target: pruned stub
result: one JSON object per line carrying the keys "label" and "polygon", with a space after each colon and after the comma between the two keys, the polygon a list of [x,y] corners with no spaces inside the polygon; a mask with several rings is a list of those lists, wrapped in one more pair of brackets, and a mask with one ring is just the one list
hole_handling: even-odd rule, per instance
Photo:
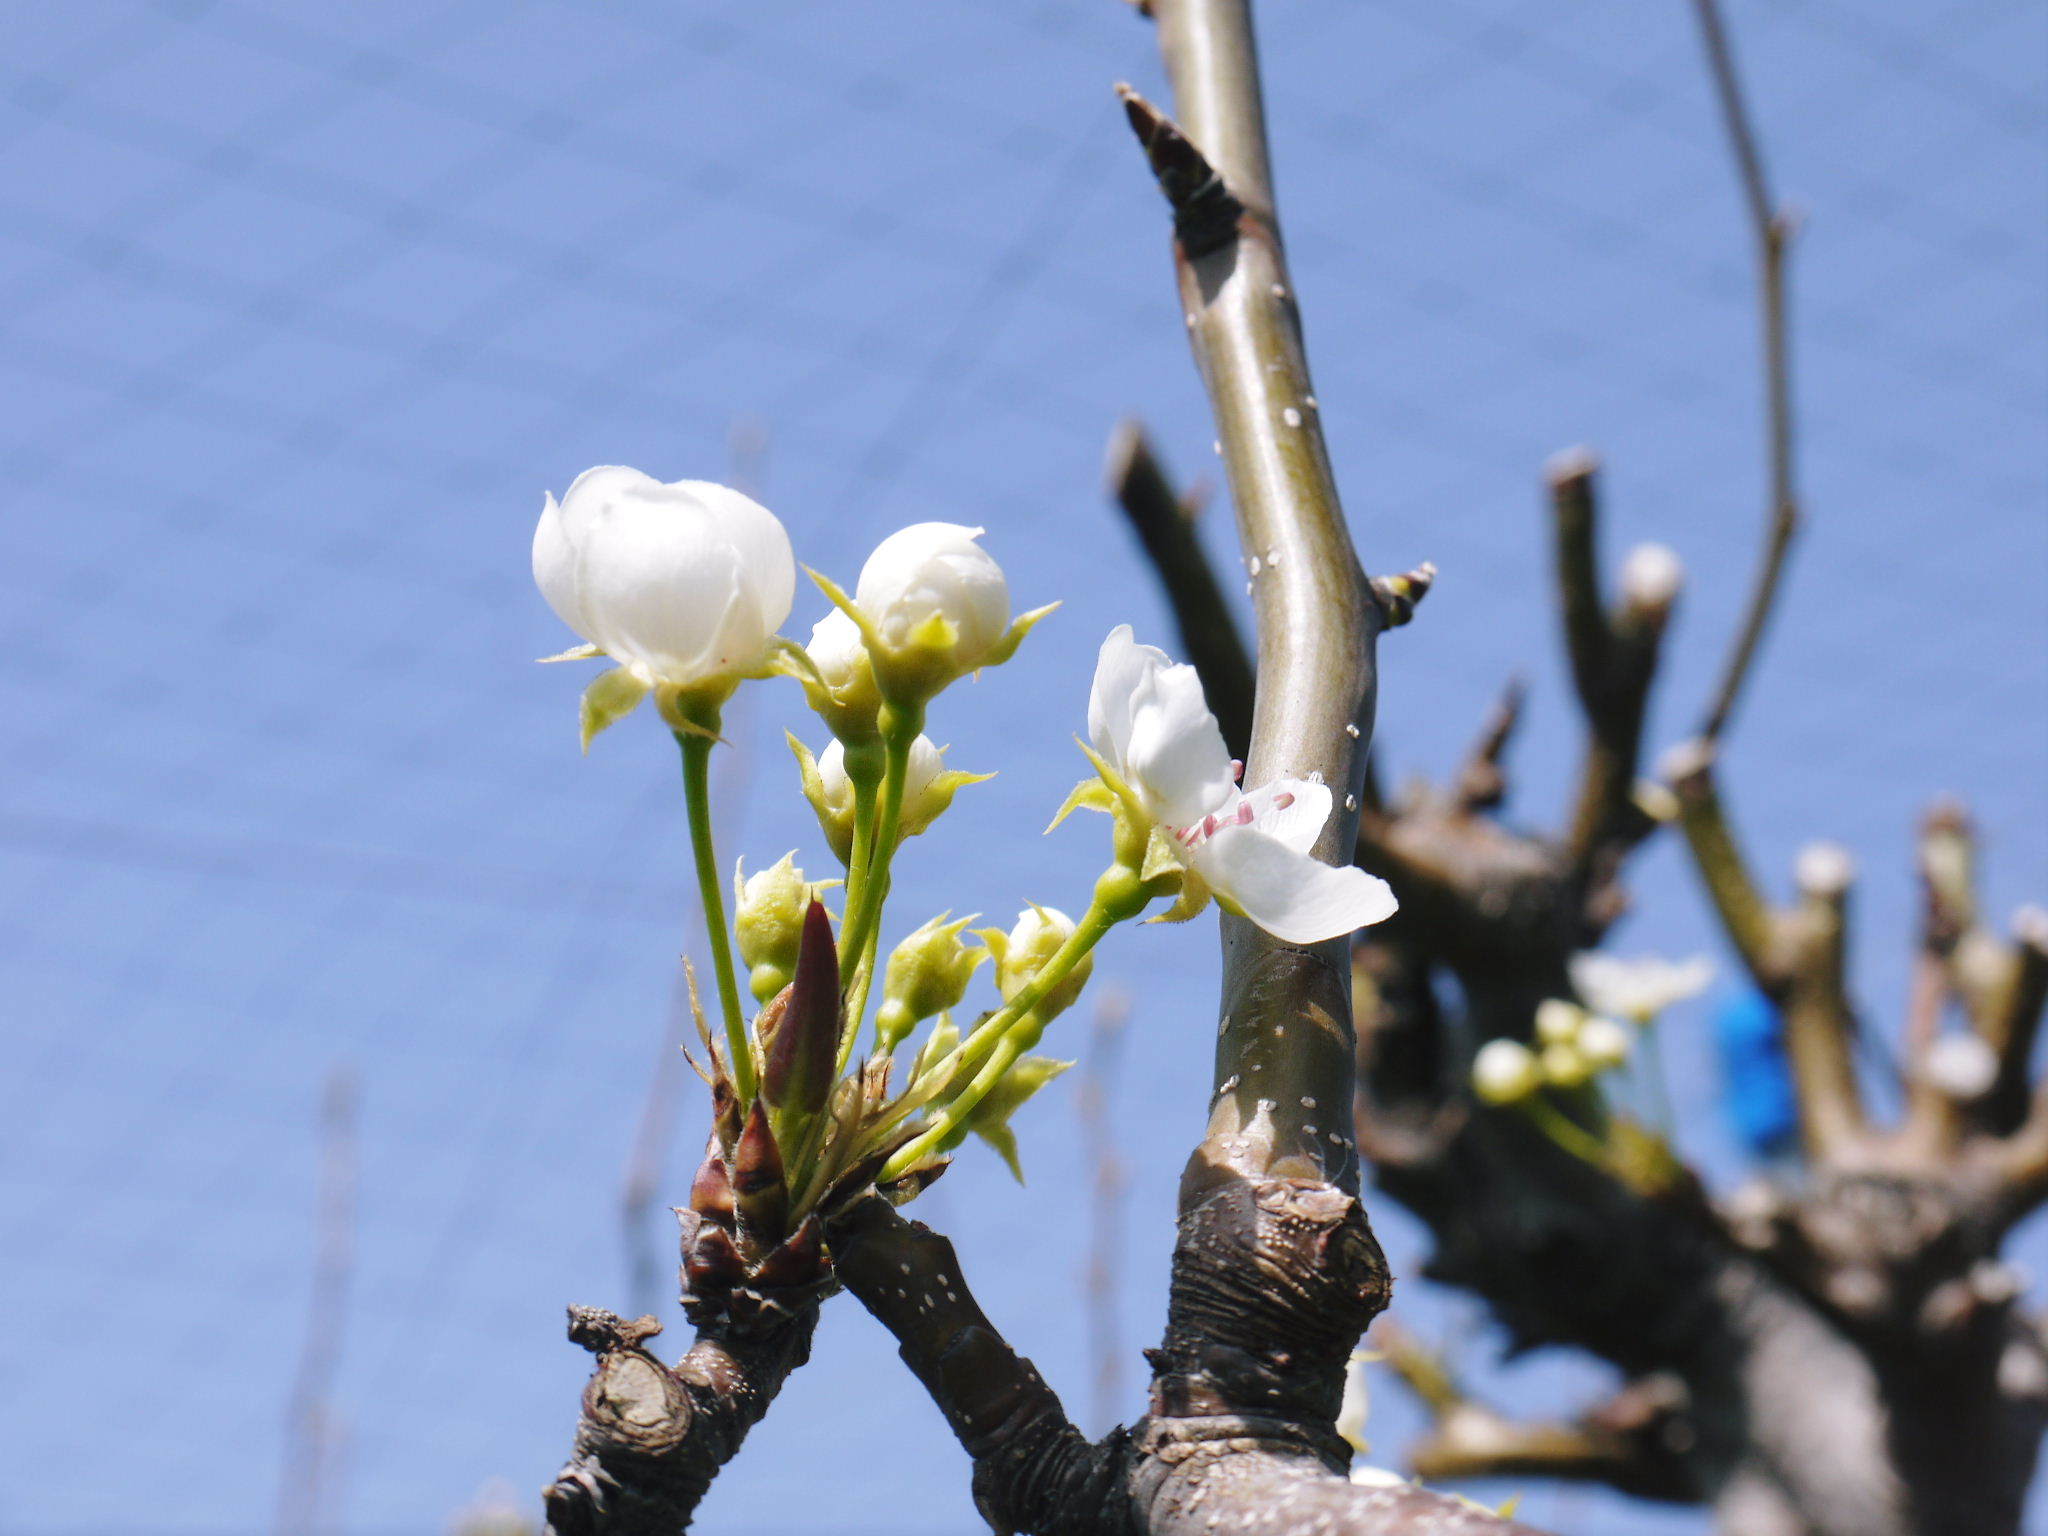
{"label": "pruned stub", "polygon": [[1222,1179],[1183,1213],[1175,1257],[1165,1340],[1147,1355],[1154,1367],[1153,1412],[1158,1416],[1248,1415],[1329,1425],[1341,1401],[1345,1361],[1364,1327],[1385,1307],[1391,1290],[1387,1268],[1358,1199],[1331,1184],[1307,1178]]}

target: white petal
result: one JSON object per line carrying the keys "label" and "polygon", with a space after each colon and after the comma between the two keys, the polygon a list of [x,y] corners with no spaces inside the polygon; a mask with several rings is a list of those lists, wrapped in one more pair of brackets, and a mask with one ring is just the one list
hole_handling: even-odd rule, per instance
{"label": "white petal", "polygon": [[[723,535],[710,511],[690,493],[643,478],[639,485],[623,485],[588,513],[589,523],[577,541],[581,558],[583,609],[596,632],[592,638],[617,658],[639,662],[655,675],[669,681],[689,681],[754,659],[766,634],[736,633],[759,621],[758,605],[744,592],[737,549]],[[744,657],[728,653],[745,648]]]}
{"label": "white petal", "polygon": [[1172,827],[1189,826],[1230,803],[1237,795],[1229,756],[1215,718],[1208,710],[1196,670],[1187,664],[1149,667],[1135,694],[1126,754],[1129,781],[1157,820]]}
{"label": "white petal", "polygon": [[591,468],[578,475],[564,494],[559,509],[564,531],[572,545],[581,546],[592,526],[600,520],[603,509],[617,497],[661,485],[651,476],[627,466],[606,465]]}
{"label": "white petal", "polygon": [[783,524],[773,513],[737,490],[711,481],[678,481],[671,488],[692,494],[712,515],[719,528],[736,549],[746,585],[758,605],[759,621],[766,634],[776,632],[787,618],[794,599],[796,574],[792,547]]}
{"label": "white petal", "polygon": [[1121,776],[1126,774],[1131,718],[1138,688],[1153,666],[1169,665],[1166,655],[1153,647],[1137,645],[1130,625],[1119,625],[1110,632],[1100,649],[1090,693],[1088,724],[1091,745]]}
{"label": "white petal", "polygon": [[843,743],[835,737],[817,757],[816,765],[824,799],[829,807],[836,813],[851,818],[854,808],[854,790],[845,766],[845,751]]}
{"label": "white petal", "polygon": [[865,655],[864,643],[857,625],[843,610],[835,607],[815,625],[806,651],[829,687],[837,688],[848,684]]}
{"label": "white petal", "polygon": [[904,797],[906,803],[912,803],[921,798],[945,766],[939,748],[921,733],[912,743],[906,764]]}
{"label": "white petal", "polygon": [[968,668],[1006,633],[1010,620],[1007,580],[999,564],[976,542],[981,530],[944,522],[926,522],[903,528],[881,542],[864,565],[856,586],[856,602],[891,645],[899,644],[933,613],[943,614],[958,634],[956,656]]}
{"label": "white petal", "polygon": [[1282,779],[1260,786],[1243,796],[1253,809],[1253,825],[1295,852],[1307,855],[1330,817],[1333,801],[1331,789],[1321,781]]}
{"label": "white petal", "polygon": [[1255,923],[1286,943],[1308,944],[1343,935],[1388,918],[1398,906],[1388,884],[1354,867],[1336,868],[1295,851],[1254,826],[1224,826],[1190,851],[1190,860],[1219,895],[1227,899]]}
{"label": "white petal", "polygon": [[582,610],[577,555],[563,528],[559,505],[549,492],[534,535],[531,559],[535,581],[549,605],[570,629],[587,640],[591,640],[591,632]]}

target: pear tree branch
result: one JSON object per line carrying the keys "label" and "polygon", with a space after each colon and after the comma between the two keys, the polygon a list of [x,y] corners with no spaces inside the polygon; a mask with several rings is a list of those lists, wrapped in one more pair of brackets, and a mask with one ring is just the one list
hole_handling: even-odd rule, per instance
{"label": "pear tree branch", "polygon": [[1698,733],[1707,742],[1718,742],[1732,715],[1754,662],[1782,585],[1787,556],[1801,518],[1794,476],[1795,437],[1786,313],[1788,252],[1797,221],[1774,201],[1717,0],[1694,0],[1694,7],[1738,175],[1756,252],[1769,471],[1769,510],[1764,547],[1739,626]]}

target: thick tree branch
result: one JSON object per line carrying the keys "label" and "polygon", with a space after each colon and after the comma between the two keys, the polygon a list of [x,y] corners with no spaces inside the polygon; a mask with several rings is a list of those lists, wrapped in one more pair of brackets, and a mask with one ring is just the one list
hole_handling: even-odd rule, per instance
{"label": "thick tree branch", "polygon": [[1129,1457],[1127,1435],[1120,1429],[1094,1446],[1070,1423],[1056,1395],[1029,1363],[1010,1348],[977,1305],[948,1240],[900,1216],[879,1196],[857,1202],[831,1229],[838,1272],[847,1289],[897,1338],[904,1361],[926,1388],[975,1464],[974,1488],[977,1505],[998,1532],[1027,1531],[1049,1536],[1114,1528],[1104,1517],[1120,1500]]}
{"label": "thick tree branch", "polygon": [[1856,1026],[1846,991],[1846,904],[1854,870],[1848,853],[1835,845],[1814,844],[1801,852],[1796,873],[1802,901],[1788,919],[1789,981],[1784,1002],[1786,1045],[1797,1091],[1802,1136],[1811,1162],[1821,1163],[1864,1135],[1868,1127],[1852,1060]]}
{"label": "thick tree branch", "polygon": [[1388,1364],[1430,1411],[1431,1427],[1408,1453],[1413,1475],[1431,1481],[1458,1481],[1479,1478],[1534,1478],[1597,1483],[1644,1498],[1683,1503],[1697,1502],[1700,1490],[1683,1462],[1697,1435],[1687,1419],[1688,1393],[1674,1377],[1658,1376],[1636,1380],[1572,1420],[1517,1421],[1470,1397],[1440,1357],[1403,1329],[1382,1323],[1373,1336]]}
{"label": "thick tree branch", "polygon": [[1580,886],[1609,885],[1622,857],[1649,828],[1632,798],[1647,706],[1663,635],[1677,594],[1679,573],[1675,557],[1660,547],[1648,546],[1633,553],[1624,568],[1620,603],[1610,613],[1602,595],[1597,556],[1598,525],[1594,458],[1583,449],[1554,457],[1546,471],[1551,493],[1558,591],[1574,685],[1588,729],[1589,743],[1565,843],[1568,864]]}
{"label": "thick tree branch", "polygon": [[1226,597],[1198,537],[1191,504],[1175,492],[1138,422],[1126,419],[1113,431],[1107,458],[1106,477],[1110,491],[1137,534],[1173,610],[1183,652],[1198,671],[1210,709],[1216,714],[1232,757],[1242,760],[1248,749],[1253,707],[1254,682],[1251,662]]}
{"label": "thick tree branch", "polygon": [[[1224,916],[1224,992],[1210,1127],[1184,1175],[1168,1324],[1154,1362],[1153,1410],[1138,1434],[1138,1527],[1155,1533],[1271,1531],[1277,1522],[1336,1535],[1457,1528],[1461,1507],[1418,1490],[1359,1490],[1339,1475],[1349,1452],[1332,1427],[1350,1347],[1386,1299],[1385,1267],[1356,1195],[1359,1168],[1348,1126],[1354,1077],[1347,946],[1341,938],[1308,949],[1282,944],[1246,921]],[[1248,0],[1156,0],[1153,8],[1181,122],[1179,126],[1124,87],[1128,114],[1175,214],[1176,264],[1189,335],[1216,423],[1258,617],[1258,673],[1245,783],[1314,776],[1330,784],[1340,806],[1313,849],[1326,862],[1352,858],[1374,701],[1373,641],[1387,618],[1351,547],[1322,435],[1275,213]]]}
{"label": "thick tree branch", "polygon": [[2009,956],[2000,984],[1991,996],[1983,1034],[1999,1057],[1999,1073],[1984,1104],[1988,1130],[2001,1134],[2014,1130],[2025,1116],[2032,1054],[2048,1004],[2048,909],[2029,905],[2015,915]]}
{"label": "thick tree branch", "polygon": [[758,1328],[741,1328],[724,1319],[701,1326],[694,1347],[672,1368],[663,1365],[645,1346],[662,1328],[652,1316],[629,1322],[598,1308],[570,1307],[569,1336],[598,1357],[585,1391],[572,1456],[544,1496],[551,1536],[673,1536],[687,1529],[708,1486],[778,1393],[789,1372],[807,1360],[817,1313],[814,1302]]}
{"label": "thick tree branch", "polygon": [[1759,988],[1774,997],[1782,993],[1786,981],[1776,936],[1777,917],[1758,886],[1736,842],[1714,777],[1715,748],[1704,739],[1682,744],[1665,756],[1661,770],[1678,800],[1678,819],[1726,937]]}

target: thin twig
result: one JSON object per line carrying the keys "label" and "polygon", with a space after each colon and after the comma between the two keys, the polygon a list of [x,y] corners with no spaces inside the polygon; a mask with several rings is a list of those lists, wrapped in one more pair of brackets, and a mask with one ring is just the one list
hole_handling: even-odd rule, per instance
{"label": "thin twig", "polygon": [[1764,548],[1739,628],[1698,734],[1709,742],[1717,741],[1728,723],[1751,668],[1782,583],[1786,558],[1800,519],[1795,477],[1795,436],[1786,312],[1787,286],[1786,261],[1795,221],[1775,204],[1717,0],[1693,1],[1754,237],[1757,254],[1769,475],[1769,514]]}
{"label": "thin twig", "polygon": [[354,1255],[357,1165],[357,1085],[352,1069],[337,1065],[325,1083],[320,1112],[320,1170],[315,1262],[309,1319],[286,1415],[286,1455],[276,1520],[279,1536],[314,1536],[327,1522],[336,1504],[331,1480],[338,1429],[332,1403],[333,1384],[340,1360]]}

